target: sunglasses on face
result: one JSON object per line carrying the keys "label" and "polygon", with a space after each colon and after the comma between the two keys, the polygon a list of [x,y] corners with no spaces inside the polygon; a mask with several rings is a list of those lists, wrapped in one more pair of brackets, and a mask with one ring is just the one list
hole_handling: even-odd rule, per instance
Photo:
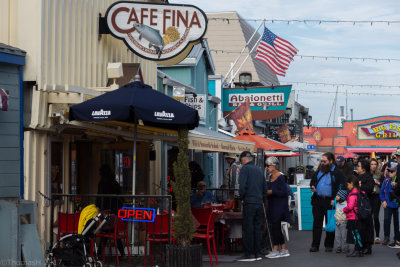
{"label": "sunglasses on face", "polygon": [[395,173],[397,171],[395,170],[389,170],[390,173]]}
{"label": "sunglasses on face", "polygon": [[321,160],[321,163],[328,163],[328,160]]}

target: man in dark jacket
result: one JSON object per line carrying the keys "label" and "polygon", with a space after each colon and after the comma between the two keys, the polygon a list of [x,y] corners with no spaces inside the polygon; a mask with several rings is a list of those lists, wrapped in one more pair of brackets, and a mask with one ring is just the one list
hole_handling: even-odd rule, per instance
{"label": "man in dark jacket", "polygon": [[245,151],[240,154],[240,159],[242,166],[239,177],[239,197],[243,204],[243,212],[242,233],[244,254],[238,261],[249,261],[260,260],[262,259],[261,252],[262,225],[263,207],[263,196],[267,190],[267,185],[262,170],[254,164],[252,155],[249,151]]}
{"label": "man in dark jacket", "polygon": [[[334,164],[335,159],[333,154],[329,152],[323,154],[320,167],[313,176],[310,183],[310,187],[313,194],[311,199],[313,218],[314,216],[313,229],[313,238],[310,252],[318,252],[322,233],[322,228],[324,217],[327,221],[327,210],[332,208],[333,202],[339,188],[345,188],[345,178],[342,172]],[[332,252],[334,243],[335,232],[326,232],[326,236],[324,244],[326,252]]]}
{"label": "man in dark jacket", "polygon": [[336,165],[339,170],[341,170],[346,178],[352,175],[353,175],[354,171],[353,170],[353,166],[346,162],[344,157],[342,156],[338,156],[336,159]]}

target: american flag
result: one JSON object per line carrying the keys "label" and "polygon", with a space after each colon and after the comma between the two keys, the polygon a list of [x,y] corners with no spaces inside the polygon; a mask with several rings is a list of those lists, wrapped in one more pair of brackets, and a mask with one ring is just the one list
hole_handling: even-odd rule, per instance
{"label": "american flag", "polygon": [[298,51],[291,43],[279,37],[270,31],[269,29],[265,28],[262,38],[257,48],[257,56],[254,58],[263,62],[276,74],[284,77],[291,61]]}

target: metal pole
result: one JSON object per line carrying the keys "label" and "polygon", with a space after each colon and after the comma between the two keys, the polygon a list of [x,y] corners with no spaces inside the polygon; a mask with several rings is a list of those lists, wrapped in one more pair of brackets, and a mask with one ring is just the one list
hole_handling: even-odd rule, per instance
{"label": "metal pole", "polygon": [[132,172],[133,170],[132,177],[132,195],[135,195],[136,177],[136,162],[137,138],[137,125],[136,120],[135,118],[134,127],[134,133],[133,150],[133,157]]}
{"label": "metal pole", "polygon": [[[227,73],[224,77],[223,81],[222,82],[222,87],[229,74],[233,69],[236,64],[246,48],[252,39],[258,31],[262,24],[263,26],[264,22],[265,21],[262,21],[248,41],[241,51],[239,55],[231,66]],[[230,82],[229,83],[230,85]]]}
{"label": "metal pole", "polygon": [[[133,170],[132,177],[132,196],[136,195],[135,194],[136,178],[136,165],[137,137],[137,126],[136,117],[134,120],[134,132],[133,151],[133,157],[132,172]],[[135,232],[134,221],[130,224],[132,225],[131,230],[131,248],[132,254],[134,250]],[[135,199],[136,198],[132,197],[132,204],[133,208],[135,204]]]}
{"label": "metal pole", "polygon": [[234,79],[234,78],[238,73],[241,69],[245,62],[246,62],[250,55],[257,46],[259,42],[262,38],[262,36],[260,36],[256,43],[246,57],[239,67],[238,69],[234,74],[232,78],[231,76],[231,79],[228,84],[230,84]]}
{"label": "metal pole", "polygon": [[264,201],[263,202],[264,218],[265,219],[266,227],[268,235],[269,242],[271,247],[271,251],[273,250],[273,246],[271,237],[270,233],[268,220],[267,217],[266,209]]}

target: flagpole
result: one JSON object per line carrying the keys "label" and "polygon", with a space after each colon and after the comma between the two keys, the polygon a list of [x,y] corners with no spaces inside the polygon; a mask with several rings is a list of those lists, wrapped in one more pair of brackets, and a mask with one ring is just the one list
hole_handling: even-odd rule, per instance
{"label": "flagpole", "polygon": [[254,47],[255,49],[262,38],[262,35],[261,35],[254,46],[253,47],[244,60],[241,64],[238,69],[231,78],[228,84],[229,84],[233,81],[235,77],[241,69],[242,67],[249,57],[254,50]]}
{"label": "flagpole", "polygon": [[248,41],[241,51],[239,55],[231,66],[227,73],[224,77],[223,81],[222,82],[222,86],[226,80],[230,72],[231,72],[238,61],[246,48],[255,35],[258,31],[260,27],[264,24],[264,21],[262,21]]}

